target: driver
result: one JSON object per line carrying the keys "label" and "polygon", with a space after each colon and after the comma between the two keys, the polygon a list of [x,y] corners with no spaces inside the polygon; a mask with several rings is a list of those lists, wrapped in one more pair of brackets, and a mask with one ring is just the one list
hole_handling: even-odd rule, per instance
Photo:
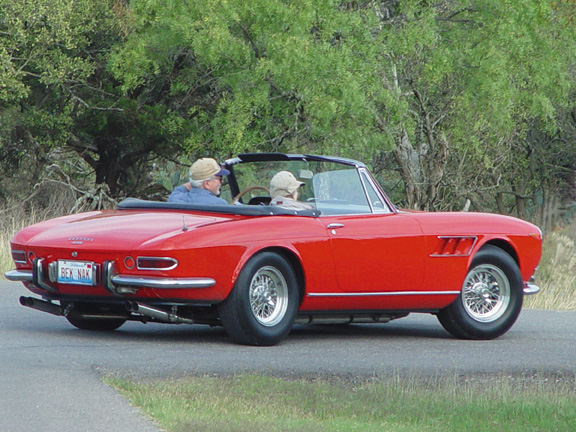
{"label": "driver", "polygon": [[314,209],[312,205],[298,201],[299,190],[305,183],[298,181],[290,171],[280,171],[272,177],[270,184],[270,194],[272,198],[270,205],[279,206],[286,209],[299,210]]}
{"label": "driver", "polygon": [[167,202],[173,202],[190,203],[204,205],[226,205],[227,201],[219,197],[222,183],[222,176],[231,174],[228,170],[222,168],[215,159],[209,158],[201,158],[194,162],[191,166],[189,173],[189,182],[175,188],[169,197]]}

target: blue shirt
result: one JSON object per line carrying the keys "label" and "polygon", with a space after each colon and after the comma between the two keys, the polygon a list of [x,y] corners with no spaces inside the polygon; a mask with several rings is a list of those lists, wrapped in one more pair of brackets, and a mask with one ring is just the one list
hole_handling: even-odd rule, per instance
{"label": "blue shirt", "polygon": [[228,203],[223,199],[218,197],[208,190],[201,188],[196,188],[192,187],[189,191],[183,184],[174,189],[168,199],[168,202],[176,202],[206,205],[227,205]]}

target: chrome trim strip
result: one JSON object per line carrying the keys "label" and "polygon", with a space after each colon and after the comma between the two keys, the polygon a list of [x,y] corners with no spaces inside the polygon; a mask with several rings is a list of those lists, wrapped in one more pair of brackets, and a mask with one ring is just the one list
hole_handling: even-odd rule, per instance
{"label": "chrome trim strip", "polygon": [[13,281],[28,282],[32,282],[33,278],[32,270],[11,270],[6,272],[5,271],[4,275],[7,280]]}
{"label": "chrome trim strip", "polygon": [[202,288],[206,288],[216,285],[216,280],[209,278],[170,278],[156,277],[134,276],[127,276],[118,274],[111,276],[109,280],[115,285],[121,286],[138,287],[146,287],[160,289],[179,289]]}
{"label": "chrome trim strip", "polygon": [[540,291],[540,287],[531,282],[525,282],[524,285],[523,289],[524,295],[532,295],[536,294]]}
{"label": "chrome trim strip", "polygon": [[307,296],[310,297],[361,297],[365,296],[369,297],[374,296],[395,296],[418,295],[456,295],[460,294],[460,291],[399,291],[397,292],[373,292],[351,293],[308,293]]}

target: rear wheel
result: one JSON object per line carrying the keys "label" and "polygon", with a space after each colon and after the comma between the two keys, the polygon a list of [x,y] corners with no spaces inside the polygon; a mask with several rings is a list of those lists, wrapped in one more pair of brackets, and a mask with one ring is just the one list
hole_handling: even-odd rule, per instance
{"label": "rear wheel", "polygon": [[443,327],[454,336],[466,339],[493,339],[507,332],[515,322],[521,310],[523,299],[522,280],[518,266],[511,256],[499,248],[492,246],[486,246],[476,254],[473,260],[463,285],[461,293],[453,303],[439,312],[438,318]]}
{"label": "rear wheel", "polygon": [[269,252],[265,252],[252,257],[242,270],[230,295],[219,307],[219,315],[225,330],[234,341],[241,344],[267,346],[276,344],[283,340],[291,330],[297,312],[299,297],[296,277],[292,268],[283,257],[277,254]]}

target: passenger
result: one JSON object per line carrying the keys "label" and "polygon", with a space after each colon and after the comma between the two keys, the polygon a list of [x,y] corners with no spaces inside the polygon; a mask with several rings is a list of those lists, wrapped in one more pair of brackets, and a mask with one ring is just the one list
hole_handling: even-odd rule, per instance
{"label": "passenger", "polygon": [[270,184],[270,194],[272,199],[269,205],[273,205],[288,209],[297,210],[314,209],[312,205],[298,201],[299,190],[305,183],[298,181],[290,171],[280,171],[272,177]]}
{"label": "passenger", "polygon": [[228,170],[221,168],[217,161],[211,158],[201,158],[194,162],[191,167],[189,173],[189,182],[175,188],[169,197],[167,202],[173,202],[190,203],[204,205],[226,205],[227,201],[219,197],[222,183],[222,176],[231,174]]}

